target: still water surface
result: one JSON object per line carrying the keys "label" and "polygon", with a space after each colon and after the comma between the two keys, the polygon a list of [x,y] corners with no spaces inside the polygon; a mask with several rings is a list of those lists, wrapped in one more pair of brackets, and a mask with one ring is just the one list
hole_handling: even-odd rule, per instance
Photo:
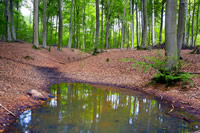
{"label": "still water surface", "polygon": [[13,132],[38,133],[91,133],[95,132],[104,133],[127,133],[131,132],[142,133],[146,133],[150,132],[155,133],[181,133],[190,131],[194,131],[199,129],[199,123],[193,118],[184,112],[176,109],[172,112],[173,116],[186,117],[193,121],[192,123],[187,123],[187,122],[172,116],[165,114],[171,110],[171,105],[158,101],[153,98],[140,93],[123,89],[108,87],[97,86],[79,83],[62,83],[58,85],[53,85],[50,90],[55,97],[39,108],[34,110],[28,110],[21,114],[17,121],[11,125],[7,132]]}

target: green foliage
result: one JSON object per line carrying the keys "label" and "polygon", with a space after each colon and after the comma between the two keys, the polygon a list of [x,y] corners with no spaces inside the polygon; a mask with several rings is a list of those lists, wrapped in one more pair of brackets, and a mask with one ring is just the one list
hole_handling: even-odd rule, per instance
{"label": "green foliage", "polygon": [[24,59],[29,60],[35,60],[33,58],[29,56],[25,56]]}
{"label": "green foliage", "polygon": [[170,86],[174,85],[178,82],[179,82],[183,83],[184,86],[186,83],[190,83],[191,86],[193,83],[193,82],[192,78],[196,76],[190,74],[190,73],[185,72],[181,72],[181,68],[183,67],[183,62],[181,61],[176,61],[175,65],[176,64],[174,69],[170,71],[168,71],[167,66],[167,62],[165,57],[162,57],[161,53],[160,55],[159,53],[157,57],[146,57],[145,56],[144,61],[139,61],[132,59],[124,59],[125,62],[132,61],[130,62],[135,62],[132,66],[132,68],[136,68],[136,67],[140,69],[140,70],[143,69],[145,73],[146,72],[151,68],[153,68],[158,71],[157,72],[157,73],[152,80],[153,82],[158,83],[165,84],[166,86]]}
{"label": "green foliage", "polygon": [[109,62],[111,60],[108,58],[107,57],[106,62]]}
{"label": "green foliage", "polygon": [[40,50],[40,47],[35,46],[34,44],[32,47],[32,48],[36,50]]}

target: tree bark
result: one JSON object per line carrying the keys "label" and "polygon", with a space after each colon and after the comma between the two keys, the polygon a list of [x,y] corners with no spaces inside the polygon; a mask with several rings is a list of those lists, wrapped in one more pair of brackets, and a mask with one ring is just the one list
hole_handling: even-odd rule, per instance
{"label": "tree bark", "polygon": [[155,19],[154,6],[154,0],[152,0],[152,7],[153,5],[152,10],[152,46],[155,46],[155,29],[154,31],[155,20],[153,19]]}
{"label": "tree bark", "polygon": [[83,14],[83,25],[82,23],[83,27],[83,49],[85,49],[85,7],[86,9],[85,5],[85,3],[86,5],[85,0],[84,1]]}
{"label": "tree bark", "polygon": [[39,18],[38,20],[39,16],[38,18],[38,12],[39,0],[34,0],[34,11],[33,26],[33,44],[35,47],[39,47]]}
{"label": "tree bark", "polygon": [[106,23],[106,44],[105,48],[108,49],[109,41],[109,7],[110,5],[109,0],[107,0],[107,10]]}
{"label": "tree bark", "polygon": [[138,20],[139,22],[138,15],[138,2],[137,0],[136,7],[136,27],[137,41],[137,49],[139,49],[140,40],[139,39],[139,24]]}
{"label": "tree bark", "polygon": [[143,22],[144,24],[142,32],[142,40],[141,47],[143,48],[147,48],[146,40],[147,36],[147,1],[145,0],[143,0]]}
{"label": "tree bark", "polygon": [[198,3],[197,15],[196,24],[197,25],[196,34],[194,42],[194,47],[196,47],[196,44],[197,36],[199,32],[199,20],[198,22],[199,18],[199,8],[200,4]]}
{"label": "tree bark", "polygon": [[62,44],[62,31],[63,27],[62,14],[62,0],[57,1],[59,2],[59,37],[58,50],[62,51],[61,50]]}
{"label": "tree bark", "polygon": [[99,44],[99,0],[96,0],[96,39],[94,48],[94,52],[98,52],[97,51]]}
{"label": "tree bark", "polygon": [[177,6],[177,0],[167,0],[166,3],[166,11],[165,28],[165,41],[166,39],[165,55],[166,55],[168,64],[167,65],[167,70],[170,71],[175,68],[175,64],[178,58],[177,53],[177,39],[176,22]]}
{"label": "tree bark", "polygon": [[71,49],[72,41],[72,32],[73,34],[72,25],[72,21],[73,17],[72,19],[73,15],[72,17],[73,11],[73,1],[75,0],[72,0],[71,5],[71,10],[70,21],[69,34],[68,48]]}
{"label": "tree bark", "polygon": [[134,15],[133,17],[134,11],[133,13],[134,9],[134,0],[130,0],[130,5],[131,19],[131,49],[135,48],[134,47]]}
{"label": "tree bark", "polygon": [[43,0],[43,5],[44,3],[43,8],[43,48],[46,48],[46,39],[47,35],[46,32],[47,34],[46,29],[46,11],[47,5],[46,0]]}
{"label": "tree bark", "polygon": [[185,45],[189,46],[189,42],[190,32],[190,21],[191,21],[190,8],[191,0],[189,0],[189,6],[188,4],[189,9],[188,13],[189,11],[189,19],[188,26],[188,30],[187,35],[188,33],[187,40],[187,44]]}
{"label": "tree bark", "polygon": [[182,43],[183,37],[184,21],[185,9],[185,0],[180,0],[179,5],[179,10],[178,25],[177,40],[178,55],[178,58],[182,57],[181,56]]}
{"label": "tree bark", "polygon": [[193,11],[192,24],[192,33],[191,44],[190,45],[191,47],[195,45],[193,45],[194,43],[194,23],[195,9],[195,0],[194,0]]}
{"label": "tree bark", "polygon": [[10,0],[10,18],[12,29],[12,35],[13,41],[16,41],[16,34],[14,25],[13,12],[13,4],[12,0]]}
{"label": "tree bark", "polygon": [[162,5],[161,14],[161,18],[160,31],[159,42],[159,46],[162,42],[162,37],[163,23],[163,16],[164,8],[165,0],[162,0]]}
{"label": "tree bark", "polygon": [[125,20],[124,19],[125,19],[126,7],[127,0],[125,0],[124,13],[123,17],[125,18],[123,18],[122,22],[122,26],[121,37],[122,35],[121,40],[121,46],[120,50],[124,49],[123,48],[123,38],[124,26],[125,21],[124,23]]}
{"label": "tree bark", "polygon": [[103,12],[104,4],[104,0],[101,0],[102,4],[102,10],[101,8],[102,12],[101,16],[102,14],[101,19],[101,46],[102,44],[101,48],[103,48],[103,43],[104,45],[103,40],[103,26],[104,28],[103,19],[103,15],[104,17]]}
{"label": "tree bark", "polygon": [[5,0],[6,10],[5,14],[7,23],[6,26],[6,34],[7,32],[6,37],[6,41],[12,41],[10,30],[10,18],[9,7],[10,3],[9,5],[9,0]]}
{"label": "tree bark", "polygon": [[188,0],[186,0],[186,6],[185,19],[185,25],[184,38],[184,43],[182,44],[186,45],[187,31],[187,21],[188,7]]}

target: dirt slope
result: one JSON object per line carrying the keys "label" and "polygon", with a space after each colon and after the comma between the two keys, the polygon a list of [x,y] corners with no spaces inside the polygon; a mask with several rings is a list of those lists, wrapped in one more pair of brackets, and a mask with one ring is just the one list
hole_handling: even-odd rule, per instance
{"label": "dirt slope", "polygon": [[[200,113],[200,77],[194,78],[195,86],[183,92],[180,87],[176,87],[166,88],[162,85],[154,86],[150,85],[146,85],[150,80],[155,72],[154,69],[144,74],[143,71],[139,71],[138,69],[131,69],[131,62],[124,62],[120,59],[127,58],[133,58],[139,60],[143,60],[143,57],[148,56],[154,56],[157,54],[157,50],[151,51],[121,51],[114,49],[96,56],[91,56],[78,50],[71,51],[65,48],[64,48],[62,52],[53,47],[50,53],[47,49],[37,50],[32,49],[30,44],[12,43],[0,42],[0,103],[17,115],[26,108],[29,108],[36,105],[40,102],[29,97],[26,93],[27,90],[32,88],[40,90],[47,90],[50,84],[67,81],[71,82],[75,81],[84,82],[113,85],[130,88],[131,89],[137,89],[146,93],[154,95],[162,99],[165,99],[171,102],[177,107],[182,107],[198,116]],[[186,71],[196,73],[200,73],[200,55],[192,55],[188,53],[191,51],[184,50],[183,55],[184,61],[187,62],[187,67],[183,70]],[[6,111],[0,107],[0,133],[5,128],[7,123],[14,118]]]}

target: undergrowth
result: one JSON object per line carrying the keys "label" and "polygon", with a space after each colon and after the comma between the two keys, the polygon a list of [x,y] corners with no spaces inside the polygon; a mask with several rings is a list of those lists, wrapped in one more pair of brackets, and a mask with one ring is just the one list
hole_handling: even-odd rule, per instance
{"label": "undergrowth", "polygon": [[144,57],[144,61],[139,61],[132,59],[125,58],[124,61],[126,62],[130,61],[135,63],[132,66],[132,68],[136,68],[136,67],[140,69],[140,70],[143,69],[145,73],[146,72],[149,71],[150,68],[152,68],[156,70],[157,72],[154,76],[152,80],[152,82],[157,83],[164,84],[167,86],[172,86],[179,82],[181,82],[182,85],[185,85],[189,83],[192,87],[193,86],[193,82],[192,78],[197,76],[191,74],[187,72],[182,72],[181,69],[183,68],[184,64],[184,62],[179,60],[178,59],[175,63],[175,68],[170,71],[168,71],[167,66],[166,68],[167,62],[165,57],[163,57],[159,52],[157,57]]}

